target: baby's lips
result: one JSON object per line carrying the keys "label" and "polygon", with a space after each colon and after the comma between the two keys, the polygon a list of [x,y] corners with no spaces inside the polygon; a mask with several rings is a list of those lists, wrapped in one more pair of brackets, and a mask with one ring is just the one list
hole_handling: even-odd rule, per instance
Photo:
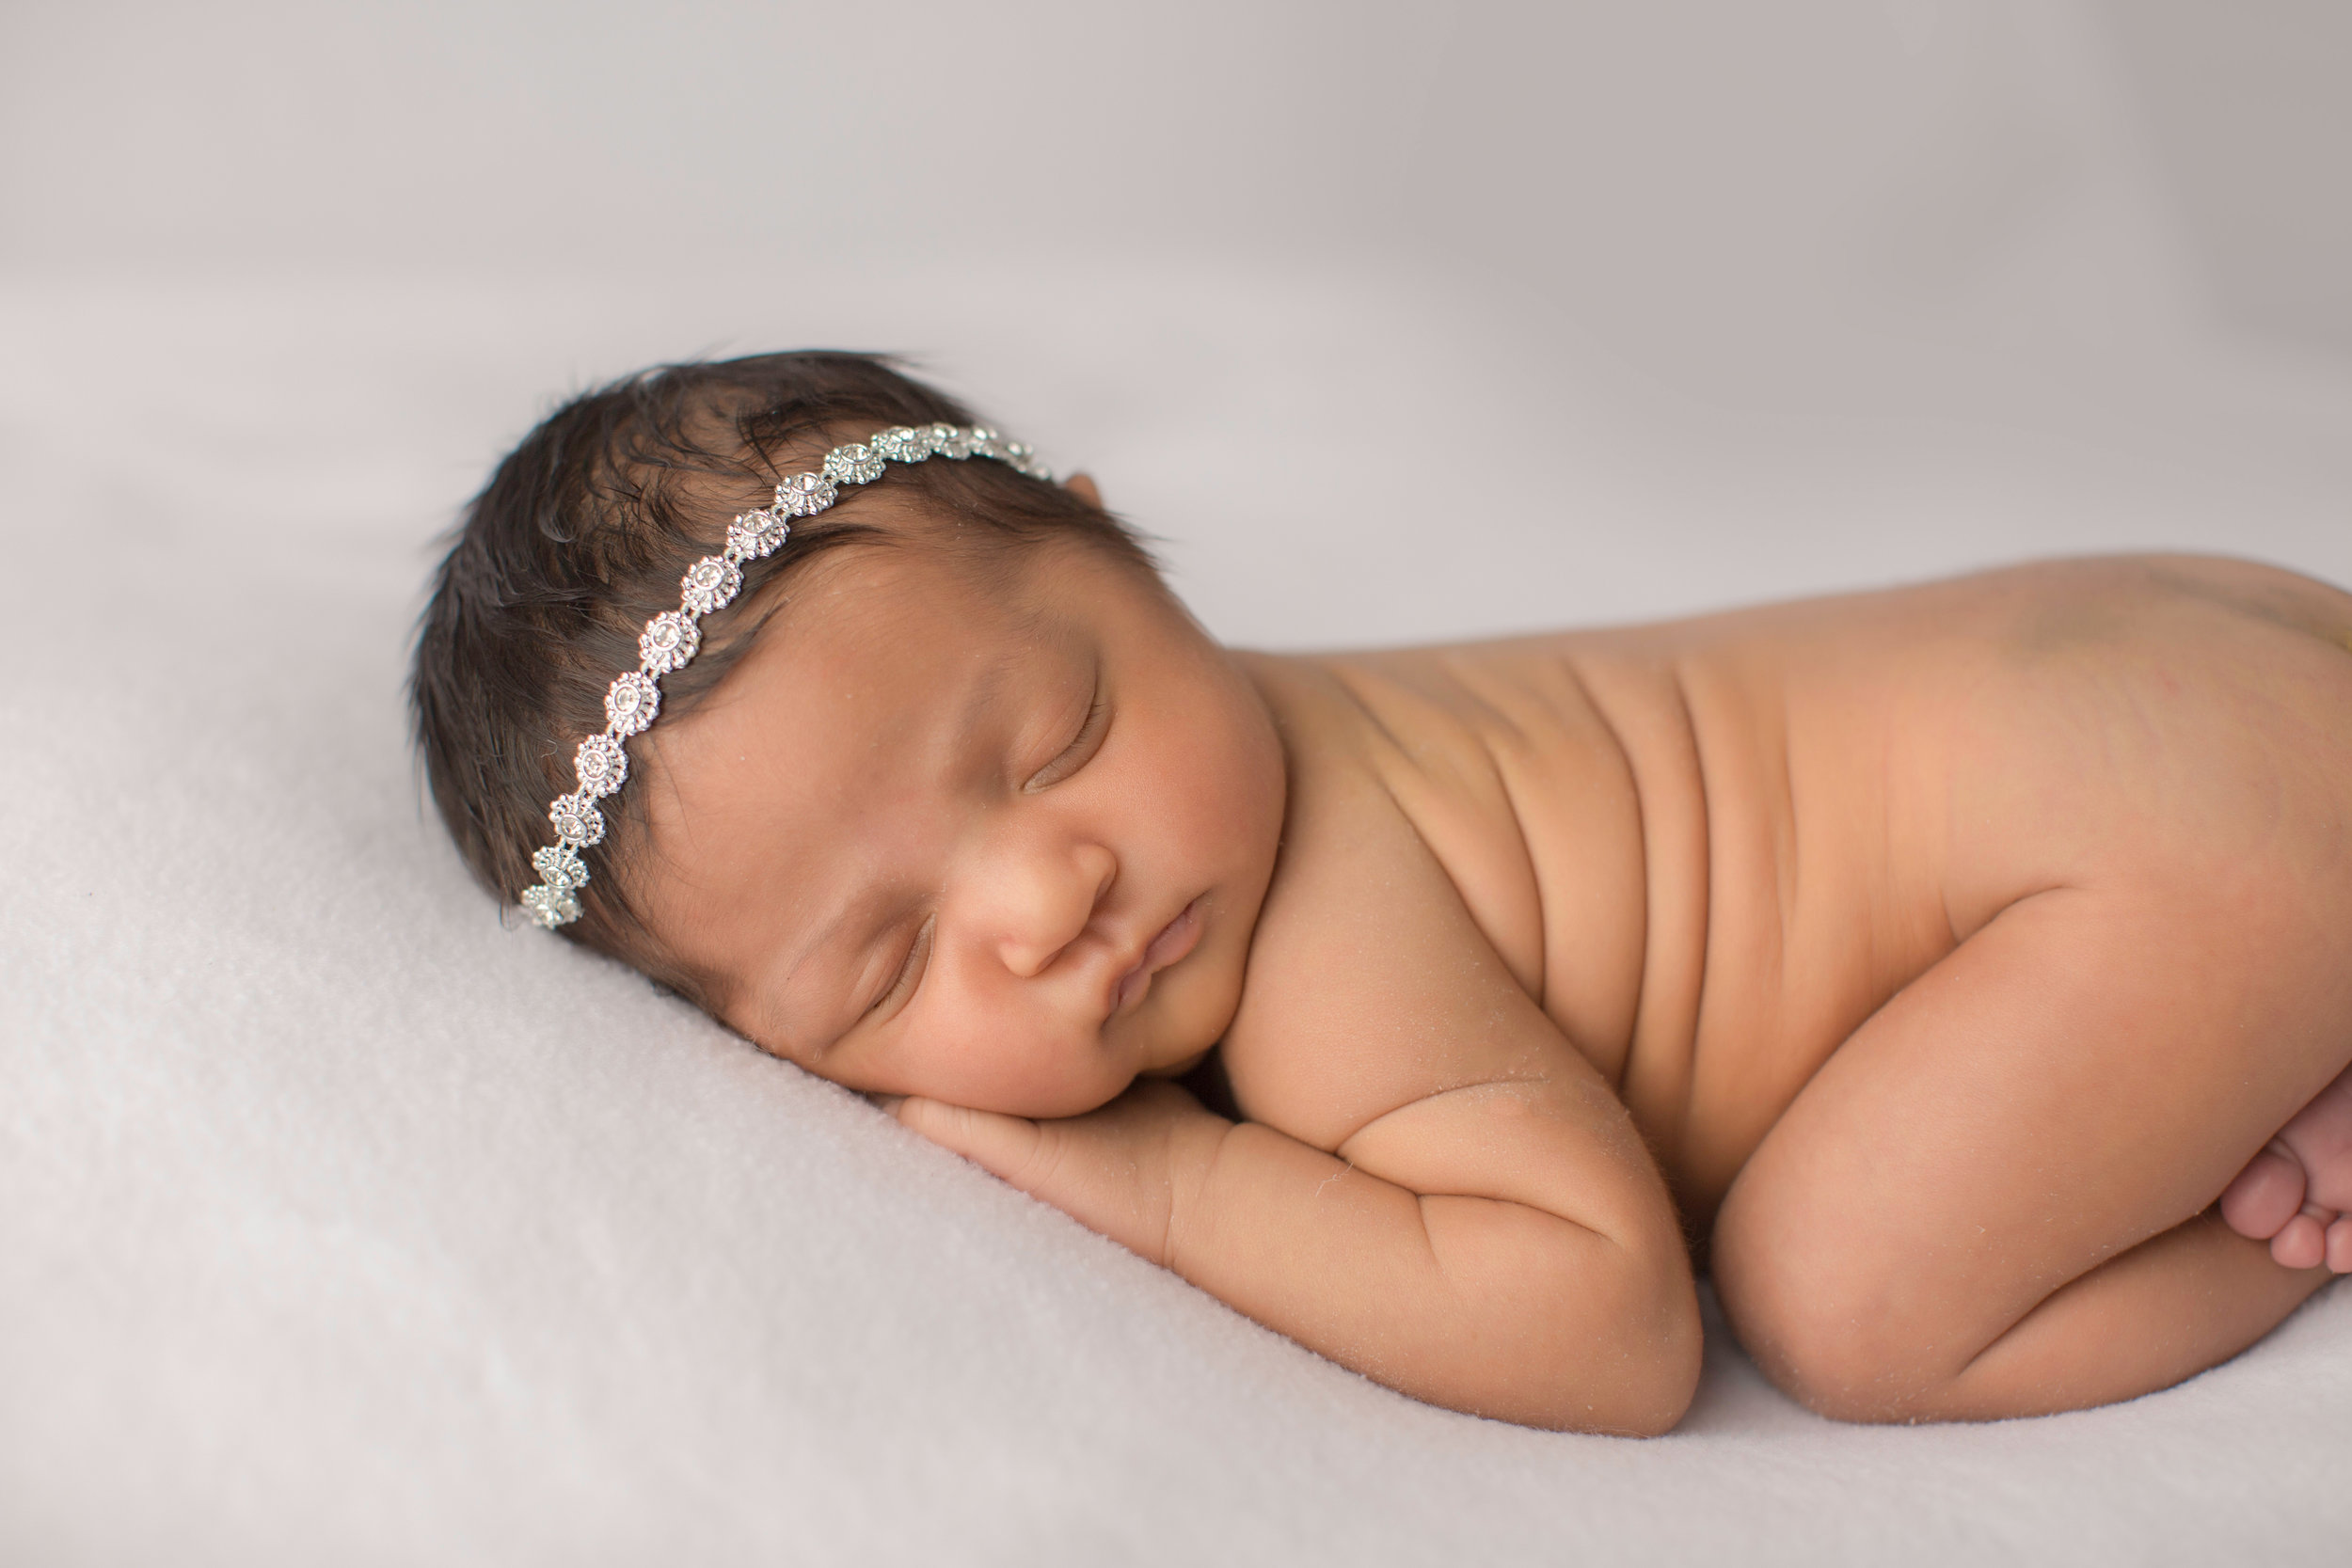
{"label": "baby's lips", "polygon": [[1158,973],[1188,957],[1200,939],[1201,928],[1200,912],[1206,895],[1193,899],[1154,936],[1136,963],[1113,990],[1111,1013],[1115,1016],[1126,1010]]}

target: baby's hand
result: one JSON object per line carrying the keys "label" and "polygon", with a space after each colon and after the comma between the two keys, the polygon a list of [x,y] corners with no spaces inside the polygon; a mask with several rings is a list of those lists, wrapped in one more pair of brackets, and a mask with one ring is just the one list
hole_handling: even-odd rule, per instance
{"label": "baby's hand", "polygon": [[1037,1121],[912,1097],[886,1103],[902,1123],[1157,1264],[1170,1263],[1170,1222],[1183,1190],[1200,1180],[1233,1124],[1208,1111],[1188,1092],[1166,1080],[1143,1079],[1109,1105],[1079,1117]]}

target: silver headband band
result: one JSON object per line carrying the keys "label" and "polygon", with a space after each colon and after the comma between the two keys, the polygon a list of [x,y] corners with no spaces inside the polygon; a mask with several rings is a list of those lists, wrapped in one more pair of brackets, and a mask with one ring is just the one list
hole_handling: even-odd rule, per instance
{"label": "silver headband band", "polygon": [[548,929],[568,924],[581,914],[578,892],[590,879],[580,851],[601,841],[607,827],[597,801],[620,789],[629,770],[625,740],[648,729],[660,710],[660,677],[691,662],[700,646],[700,619],[728,605],[741,589],[743,564],[774,553],[790,533],[790,518],[813,516],[834,504],[841,485],[866,484],[882,477],[888,463],[917,464],[935,455],[959,460],[977,455],[1003,462],[1026,476],[1050,481],[1053,474],[1024,443],[1005,440],[990,428],[938,424],[895,427],[828,451],[819,469],[788,475],[777,484],[773,505],[738,516],[729,527],[723,552],[698,560],[682,578],[680,608],[657,614],[646,623],[638,643],[642,664],[613,680],[605,697],[606,729],[580,743],[574,758],[578,789],[550,802],[548,814],[556,842],[535,851],[531,859],[542,880],[521,893],[520,906],[529,920]]}

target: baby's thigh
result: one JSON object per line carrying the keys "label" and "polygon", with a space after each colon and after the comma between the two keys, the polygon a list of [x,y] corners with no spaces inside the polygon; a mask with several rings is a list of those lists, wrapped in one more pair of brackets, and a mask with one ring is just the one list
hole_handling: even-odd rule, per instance
{"label": "baby's thigh", "polygon": [[2270,912],[2201,910],[2191,887],[2142,884],[2107,890],[2057,889],[2015,904],[1892,1000],[1830,1058],[1744,1166],[1719,1213],[1712,1252],[1717,1287],[1740,1337],[1785,1386],[1879,1383],[1924,1389],[1958,1375],[2053,1294],[2106,1262],[2201,1213],[2278,1128],[2352,1060],[2352,962],[2342,931],[2280,930]]}

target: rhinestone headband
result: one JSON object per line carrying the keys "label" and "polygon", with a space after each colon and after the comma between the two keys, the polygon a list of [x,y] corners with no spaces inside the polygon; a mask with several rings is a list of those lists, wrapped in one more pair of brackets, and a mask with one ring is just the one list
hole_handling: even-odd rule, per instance
{"label": "rhinestone headband", "polygon": [[819,469],[791,474],[777,483],[773,504],[734,518],[722,553],[700,558],[682,578],[680,608],[657,614],[646,623],[639,641],[641,665],[617,676],[605,694],[606,729],[580,743],[575,756],[577,789],[551,801],[548,814],[556,842],[535,851],[531,859],[542,880],[522,893],[519,905],[530,921],[550,930],[580,918],[579,891],[590,879],[580,850],[601,842],[607,824],[596,802],[619,790],[629,770],[624,741],[648,728],[660,711],[660,677],[691,662],[700,647],[700,620],[731,603],[742,587],[744,563],[771,555],[790,533],[790,518],[813,516],[834,504],[840,485],[866,484],[881,478],[889,463],[915,464],[936,455],[960,460],[977,455],[1002,462],[1026,476],[1051,481],[1051,472],[1025,444],[1003,439],[993,429],[937,424],[895,427],[828,451]]}

